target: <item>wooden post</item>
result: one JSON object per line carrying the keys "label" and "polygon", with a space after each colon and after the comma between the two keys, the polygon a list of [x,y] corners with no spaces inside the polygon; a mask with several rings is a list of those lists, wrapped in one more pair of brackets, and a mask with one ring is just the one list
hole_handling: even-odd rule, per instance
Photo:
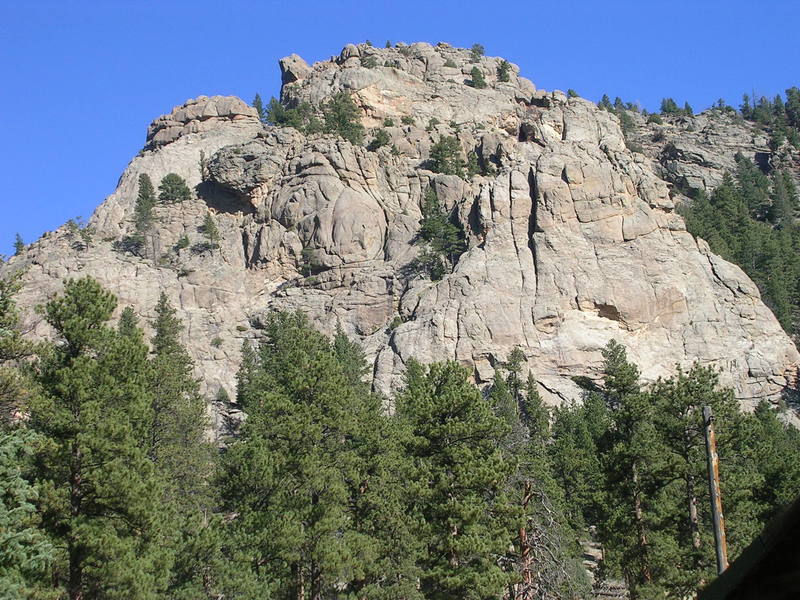
{"label": "wooden post", "polygon": [[704,406],[703,411],[703,416],[708,466],[708,476],[711,501],[712,517],[716,551],[717,570],[719,575],[728,568],[727,548],[719,478],[719,459],[717,453],[712,411],[710,406]]}

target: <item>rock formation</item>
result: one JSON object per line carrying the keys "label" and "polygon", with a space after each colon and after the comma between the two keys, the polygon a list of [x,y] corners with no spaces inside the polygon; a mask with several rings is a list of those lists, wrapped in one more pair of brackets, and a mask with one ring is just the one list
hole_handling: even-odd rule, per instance
{"label": "rock formation", "polygon": [[746,121],[733,110],[714,108],[697,115],[661,115],[662,124],[650,123],[641,114],[628,112],[636,127],[628,135],[629,140],[641,148],[643,153],[651,159],[654,171],[665,180],[675,185],[675,193],[699,191],[710,192],[720,184],[725,173],[736,171],[735,156],[741,154],[766,170],[774,168],[786,169],[794,175],[796,181],[800,181],[800,153],[787,143],[776,152],[769,148],[769,137],[762,127]]}
{"label": "rock formation", "polygon": [[[687,233],[664,180],[659,178],[649,157],[627,150],[616,117],[579,98],[537,90],[512,64],[507,83],[498,79],[500,59],[484,57],[473,63],[468,50],[419,43],[390,49],[348,45],[336,58],[309,66],[295,54],[281,61],[282,100],[290,105],[305,101],[317,106],[339,90],[351,93],[370,132],[385,127],[391,143],[373,152],[335,137],[261,125],[253,109],[236,98],[200,97],[159,118],[149,127],[145,149],[127,167],[116,190],[92,216],[93,240],[86,248],[67,227],[46,235],[2,269],[26,269],[20,304],[32,308],[59,290],[64,277],[94,276],[146,319],[151,317],[159,293],[166,290],[186,324],[185,341],[212,398],[220,385],[232,393],[242,339],[257,339],[264,312],[275,308],[302,310],[327,334],[339,327],[361,340],[374,364],[375,387],[389,395],[401,381],[405,363],[413,357],[423,361],[454,359],[473,366],[477,382],[487,382],[516,345],[521,347],[545,397],[554,402],[580,397],[576,377],[598,378],[602,348],[612,337],[624,344],[649,380],[696,361],[718,365],[742,401],[777,397],[794,376],[800,356],[742,270],[709,252],[707,244]],[[421,249],[414,241],[419,228],[422,196],[429,185],[468,233],[468,249],[441,282],[408,273],[408,266]],[[117,252],[112,245],[130,232],[139,174],[147,173],[156,185],[170,171],[181,175],[197,193],[194,200],[156,207],[158,223],[148,238],[144,257]],[[473,151],[483,173],[464,179],[427,170],[430,147],[442,136],[457,136],[465,157]],[[191,245],[202,239],[201,224],[210,210],[223,236],[218,249],[193,251]],[[40,315],[28,310],[26,319],[34,335],[49,335]],[[477,65],[489,86],[480,90],[466,84]],[[686,179],[715,185],[711,174],[685,172]],[[191,242],[187,249],[175,245],[184,234]]]}

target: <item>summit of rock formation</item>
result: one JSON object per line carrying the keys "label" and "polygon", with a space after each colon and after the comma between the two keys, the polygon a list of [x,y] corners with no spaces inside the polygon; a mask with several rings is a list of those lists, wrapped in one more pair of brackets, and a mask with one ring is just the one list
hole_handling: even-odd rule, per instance
{"label": "summit of rock formation", "polygon": [[[717,365],[742,402],[775,397],[794,379],[800,356],[746,275],[686,231],[653,150],[649,156],[627,150],[617,118],[586,100],[539,90],[511,64],[506,82],[498,76],[501,58],[473,57],[469,50],[419,43],[387,49],[350,44],[332,59],[311,65],[295,54],[280,61],[283,104],[320,106],[340,90],[352,95],[370,141],[379,127],[385,129],[390,143],[373,151],[330,134],[304,134],[292,128],[262,125],[254,109],[234,97],[198,97],[156,119],[149,128],[144,148],[129,164],[116,189],[91,216],[91,243],[77,243],[74,227],[48,233],[2,269],[25,269],[20,306],[39,305],[61,289],[63,278],[92,275],[146,320],[151,317],[159,294],[165,290],[186,325],[184,339],[211,398],[221,386],[232,395],[242,339],[257,339],[264,314],[271,309],[302,310],[327,334],[339,327],[361,341],[374,366],[374,386],[389,396],[402,382],[404,366],[411,357],[426,362],[451,359],[473,366],[476,382],[488,382],[513,349],[520,346],[545,398],[554,403],[580,397],[579,378],[599,379],[602,347],[617,338],[650,381],[695,361]],[[417,244],[423,197],[428,186],[467,234],[468,249],[440,282],[408,272],[422,245]],[[132,232],[138,177],[146,172],[156,185],[168,172],[182,176],[193,190],[192,200],[156,206],[157,225],[147,236],[143,256],[117,251],[114,244]],[[456,136],[465,160],[472,152],[483,173],[464,178],[429,171],[431,146],[444,136]],[[209,212],[222,234],[218,249],[193,250]],[[684,170],[682,176],[693,185],[713,186],[727,164],[723,157],[711,171]],[[48,326],[31,309],[24,317],[34,335],[48,336]],[[468,85],[475,67],[488,82],[485,90]],[[186,235],[191,245],[177,244]]]}

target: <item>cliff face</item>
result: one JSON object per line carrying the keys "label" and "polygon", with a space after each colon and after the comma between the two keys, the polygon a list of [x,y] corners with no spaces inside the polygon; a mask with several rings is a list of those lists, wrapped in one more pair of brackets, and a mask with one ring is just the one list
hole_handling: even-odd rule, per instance
{"label": "cliff face", "polygon": [[[367,129],[385,126],[392,142],[374,152],[329,135],[304,135],[292,129],[261,126],[253,109],[234,98],[197,98],[153,122],[144,149],[127,167],[116,190],[92,215],[93,240],[85,249],[67,227],[46,235],[2,269],[27,268],[20,304],[30,308],[60,290],[62,278],[93,275],[146,319],[151,317],[159,293],[166,290],[187,326],[184,339],[212,396],[220,386],[232,392],[242,338],[256,338],[263,313],[274,308],[303,310],[326,333],[339,326],[362,341],[374,364],[375,387],[389,394],[400,383],[405,361],[454,359],[474,366],[477,381],[487,381],[516,345],[521,347],[545,397],[554,402],[579,396],[573,377],[599,378],[600,350],[612,337],[624,344],[649,379],[695,361],[719,365],[741,400],[776,397],[795,373],[800,357],[742,270],[712,254],[703,240],[694,240],[675,211],[667,184],[654,171],[653,158],[627,151],[616,117],[579,98],[539,91],[512,66],[507,83],[498,80],[499,59],[484,57],[472,65],[468,50],[416,44],[398,49],[347,46],[337,58],[310,66],[294,55],[281,61],[284,101],[316,104],[340,90],[351,92]],[[429,185],[463,225],[470,245],[450,273],[437,283],[408,273],[407,267],[421,249],[414,241],[420,226],[422,196]],[[146,259],[113,250],[112,243],[131,232],[138,175],[146,172],[156,184],[170,171],[181,175],[197,193],[191,201],[157,207],[157,225],[147,239]],[[456,135],[465,153],[474,151],[489,175],[464,179],[425,170],[432,143],[444,136]],[[210,210],[221,232],[220,249],[198,253],[174,247],[184,234],[193,243],[202,240],[201,224]],[[489,83],[485,90],[464,85],[476,65]],[[47,336],[47,327],[32,310],[26,318],[34,335]],[[316,275],[303,278],[302,267],[312,263]]]}

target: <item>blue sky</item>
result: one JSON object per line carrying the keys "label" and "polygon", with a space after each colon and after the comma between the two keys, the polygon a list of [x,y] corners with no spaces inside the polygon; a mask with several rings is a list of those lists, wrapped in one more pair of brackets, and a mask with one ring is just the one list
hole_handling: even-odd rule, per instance
{"label": "blue sky", "polygon": [[596,101],[604,93],[654,109],[665,95],[702,110],[720,97],[737,106],[745,90],[771,96],[800,83],[799,60],[800,4],[797,0],[705,0],[660,2],[607,0],[490,2],[421,1],[308,1],[179,0],[11,1],[0,2],[0,120],[2,135],[0,146],[0,253],[10,253],[15,231],[29,242],[77,215],[87,216],[113,189],[126,164],[142,147],[148,123],[174,106],[200,94],[233,94],[250,101],[257,91],[266,97],[279,93],[278,59],[295,51],[310,62],[328,58],[349,42],[445,41],[462,47],[481,42],[489,55],[502,56],[519,65],[523,74],[544,90],[574,88],[583,96]]}

